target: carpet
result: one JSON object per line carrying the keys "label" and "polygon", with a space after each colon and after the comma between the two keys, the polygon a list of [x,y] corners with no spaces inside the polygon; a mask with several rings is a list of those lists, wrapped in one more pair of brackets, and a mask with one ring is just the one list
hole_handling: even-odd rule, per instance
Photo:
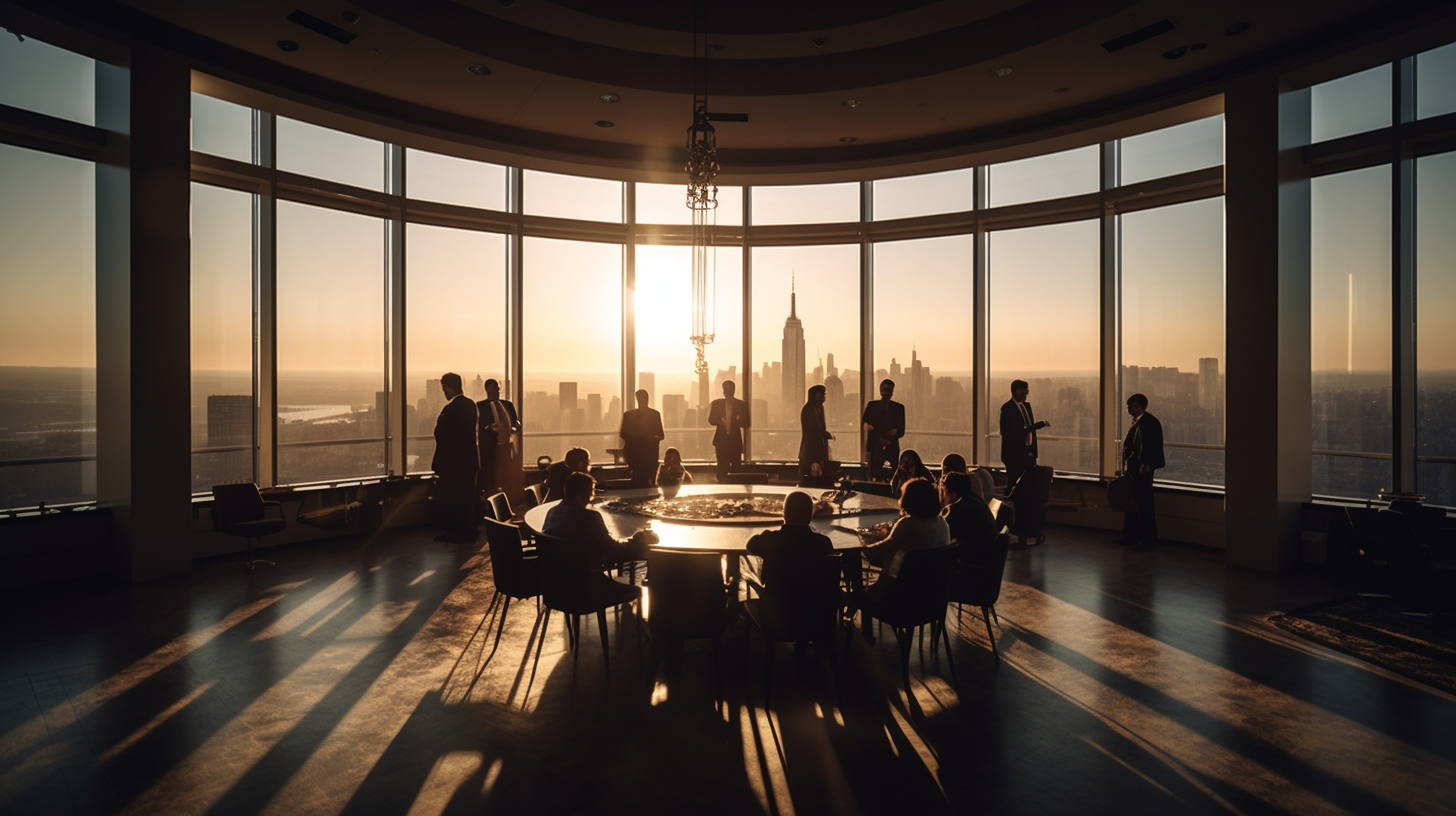
{"label": "carpet", "polygon": [[1269,622],[1283,630],[1353,656],[1408,678],[1456,695],[1456,621],[1449,614],[1426,617],[1403,614],[1404,607],[1392,599],[1355,597],[1308,606],[1270,617]]}

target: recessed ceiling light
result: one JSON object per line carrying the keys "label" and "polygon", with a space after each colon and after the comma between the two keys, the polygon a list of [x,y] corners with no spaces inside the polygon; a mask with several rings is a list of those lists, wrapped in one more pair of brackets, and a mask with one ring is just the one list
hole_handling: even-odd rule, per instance
{"label": "recessed ceiling light", "polygon": [[851,136],[846,136],[839,139],[842,143],[852,143],[857,141],[857,137]]}
{"label": "recessed ceiling light", "polygon": [[492,72],[490,68],[482,64],[469,64],[466,68],[467,71],[478,76],[489,76]]}
{"label": "recessed ceiling light", "polygon": [[299,50],[299,44],[295,41],[286,39],[277,41],[277,47],[286,52],[294,52]]}
{"label": "recessed ceiling light", "polygon": [[599,95],[600,100],[607,103],[615,103],[620,101],[621,97],[615,93],[607,92]]}
{"label": "recessed ceiling light", "polygon": [[1001,66],[991,70],[989,73],[990,76],[1000,78],[1008,76],[1013,73],[1013,68],[1009,66]]}
{"label": "recessed ceiling light", "polygon": [[1188,49],[1186,46],[1179,46],[1168,50],[1163,53],[1163,57],[1168,60],[1176,60],[1181,58],[1187,53]]}
{"label": "recessed ceiling light", "polygon": [[863,100],[856,98],[850,98],[841,102],[842,106],[849,108],[856,108],[861,106],[864,104]]}
{"label": "recessed ceiling light", "polygon": [[1196,51],[1201,50],[1207,47],[1207,43],[1201,42],[1197,42],[1189,45],[1188,47],[1190,51]]}
{"label": "recessed ceiling light", "polygon": [[614,127],[614,122],[607,120],[599,120],[595,122],[596,126],[600,128],[609,128]]}
{"label": "recessed ceiling light", "polygon": [[1252,26],[1246,22],[1237,22],[1230,25],[1226,28],[1224,33],[1228,36],[1234,36],[1246,32]]}

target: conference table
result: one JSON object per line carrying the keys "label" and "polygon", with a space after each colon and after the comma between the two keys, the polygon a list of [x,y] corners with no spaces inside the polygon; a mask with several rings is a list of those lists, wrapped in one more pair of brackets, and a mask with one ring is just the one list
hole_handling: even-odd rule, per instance
{"label": "conference table", "polygon": [[[718,552],[727,555],[744,554],[749,539],[759,532],[780,527],[782,518],[684,520],[649,516],[623,506],[659,498],[721,498],[723,503],[738,503],[758,497],[782,498],[795,491],[806,492],[816,500],[827,491],[786,486],[765,485],[702,484],[668,488],[643,488],[606,491],[592,504],[603,516],[609,532],[620,538],[628,537],[641,530],[650,529],[660,537],[653,549]],[[862,544],[856,528],[891,522],[898,517],[898,505],[893,498],[855,492],[830,507],[832,514],[815,515],[810,526],[828,536],[836,550],[858,549]],[[558,502],[553,501],[531,508],[524,517],[524,524],[538,534],[543,528],[546,515]],[[730,568],[737,559],[730,558]]]}

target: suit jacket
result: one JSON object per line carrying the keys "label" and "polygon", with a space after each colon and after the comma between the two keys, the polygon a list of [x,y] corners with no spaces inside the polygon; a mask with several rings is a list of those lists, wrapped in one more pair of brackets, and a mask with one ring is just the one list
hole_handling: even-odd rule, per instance
{"label": "suit jacket", "polygon": [[822,406],[806,403],[801,410],[801,443],[798,456],[801,471],[807,473],[812,463],[825,463],[828,459],[828,434]]}
{"label": "suit jacket", "polygon": [[1145,411],[1131,426],[1123,441],[1123,449],[1124,473],[1137,473],[1144,464],[1155,470],[1166,466],[1163,448],[1163,433],[1160,421],[1153,415]]}
{"label": "suit jacket", "polygon": [[499,401],[508,423],[508,428],[500,433],[491,430],[490,426],[495,422],[495,417],[489,400],[482,400],[477,403],[478,419],[478,436],[482,457],[487,457],[488,447],[506,443],[514,433],[520,429],[520,423],[516,410],[510,401],[504,400]]}
{"label": "suit jacket", "polygon": [[[887,407],[885,400],[875,400],[867,403],[862,416],[862,424],[870,426],[870,430],[867,436],[867,443],[871,448],[878,443],[885,443],[900,439],[905,434],[905,410],[903,404],[890,400]],[[891,433],[885,433],[891,428],[895,430]]]}
{"label": "suit jacket", "polygon": [[[1039,456],[1034,414],[1030,402],[1024,402],[1027,416],[1023,417],[1013,398],[1002,405],[999,422],[999,431],[1001,438],[1001,459],[1002,463],[1014,461],[1028,455],[1033,458]],[[1030,434],[1030,445],[1026,442]]]}
{"label": "suit jacket", "polygon": [[995,519],[986,503],[975,496],[968,496],[942,508],[941,515],[950,527],[952,543],[961,545],[959,559],[962,564],[971,565],[988,564],[999,531]]}
{"label": "suit jacket", "polygon": [[624,443],[624,454],[629,463],[641,460],[657,461],[659,442],[666,437],[660,412],[650,408],[630,409],[623,413],[619,433]]}
{"label": "suit jacket", "polygon": [[[712,441],[715,448],[739,451],[743,449],[743,437],[740,429],[750,427],[750,414],[748,405],[745,401],[735,398],[715,399],[710,405],[707,423],[717,428]],[[730,435],[728,431],[730,417],[735,427],[735,432]]]}
{"label": "suit jacket", "polygon": [[463,395],[457,395],[446,404],[439,415],[434,431],[436,445],[431,468],[440,476],[460,476],[472,473],[478,468],[477,427],[477,409],[475,403]]}

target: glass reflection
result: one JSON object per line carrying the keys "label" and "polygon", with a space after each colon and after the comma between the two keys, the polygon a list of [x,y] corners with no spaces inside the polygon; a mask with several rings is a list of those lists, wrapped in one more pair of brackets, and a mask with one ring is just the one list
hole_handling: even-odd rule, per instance
{"label": "glass reflection", "polygon": [[1316,85],[1311,88],[1311,140],[1317,142],[1391,126],[1391,65],[1385,64],[1371,69]]}
{"label": "glass reflection", "polygon": [[1417,491],[1426,494],[1430,503],[1456,507],[1456,322],[1450,318],[1456,311],[1456,232],[1449,228],[1450,214],[1456,210],[1456,152],[1418,159],[1416,166],[1416,301],[1417,385],[1416,408],[1418,457],[1443,459],[1447,461],[1418,461]]}

